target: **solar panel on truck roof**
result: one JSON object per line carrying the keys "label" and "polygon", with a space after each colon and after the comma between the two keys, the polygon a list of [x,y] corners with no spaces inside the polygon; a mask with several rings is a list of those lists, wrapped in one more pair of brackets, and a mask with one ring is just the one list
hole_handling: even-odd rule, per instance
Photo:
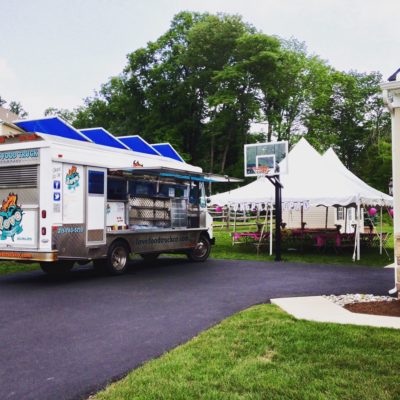
{"label": "solar panel on truck roof", "polygon": [[94,143],[109,147],[128,150],[130,148],[123,143],[117,138],[103,128],[88,128],[86,129],[81,129],[80,132],[82,133],[94,142]]}
{"label": "solar panel on truck roof", "polygon": [[156,150],[142,138],[138,135],[132,135],[134,136],[129,136],[119,137],[120,141],[130,148],[131,150],[136,151],[142,153],[156,155],[160,155],[160,153]]}
{"label": "solar panel on truck roof", "polygon": [[34,132],[47,134],[64,138],[85,142],[92,142],[85,135],[81,133],[59,117],[50,117],[52,118],[47,118],[32,120],[20,120],[13,123],[22,129],[27,132]]}
{"label": "solar panel on truck roof", "polygon": [[167,143],[160,143],[158,144],[152,144],[151,146],[161,154],[162,156],[170,158],[176,160],[174,161],[184,162],[183,158],[179,155],[179,153],[175,150],[171,144]]}

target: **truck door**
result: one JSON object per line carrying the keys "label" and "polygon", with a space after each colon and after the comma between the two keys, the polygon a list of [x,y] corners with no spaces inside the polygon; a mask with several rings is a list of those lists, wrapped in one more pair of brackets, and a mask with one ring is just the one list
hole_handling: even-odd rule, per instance
{"label": "truck door", "polygon": [[87,180],[86,213],[86,225],[87,229],[86,240],[86,245],[90,246],[93,245],[100,245],[106,243],[106,204],[107,182],[106,178],[107,174],[107,169],[87,167]]}

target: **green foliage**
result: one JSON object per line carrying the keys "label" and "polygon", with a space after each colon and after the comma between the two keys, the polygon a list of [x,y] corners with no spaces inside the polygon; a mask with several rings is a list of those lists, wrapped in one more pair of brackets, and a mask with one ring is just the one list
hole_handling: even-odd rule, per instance
{"label": "green foliage", "polygon": [[70,123],[72,123],[75,119],[75,112],[67,109],[59,109],[52,107],[48,107],[44,112],[45,117],[55,116],[59,117]]}
{"label": "green foliage", "polygon": [[[118,135],[139,134],[150,142],[170,141],[192,163],[200,165],[207,171],[243,175],[243,144],[257,141],[286,140],[292,145],[303,135],[317,148],[322,151],[332,146],[346,166],[372,184],[378,183],[381,189],[390,176],[390,155],[388,151],[390,120],[381,101],[379,83],[383,77],[377,73],[339,72],[315,55],[308,54],[305,44],[294,39],[285,40],[263,34],[236,15],[181,12],[173,18],[169,30],[156,40],[128,55],[125,69],[102,86],[95,96],[85,100],[85,104],[68,117],[74,117],[74,125],[78,127],[102,126]],[[249,133],[252,122],[266,122],[268,129],[266,137]],[[364,163],[368,158],[373,168]],[[56,110],[56,116],[66,110]]]}
{"label": "green foliage", "polygon": [[19,102],[15,101],[11,101],[9,104],[9,110],[21,118],[24,118],[28,116],[28,114],[23,108],[22,104]]}
{"label": "green foliage", "polygon": [[152,399],[255,399],[299,400],[342,399],[388,400],[400,398],[400,386],[398,376],[398,362],[400,355],[400,337],[395,329],[387,329],[313,322],[295,319],[275,306],[263,304],[255,306],[236,314],[175,349],[131,372],[122,381],[114,383],[93,397],[93,400]]}
{"label": "green foliage", "polygon": [[[28,113],[24,110],[22,105],[20,102],[16,101],[10,101],[8,105],[7,109],[21,118],[24,118],[28,116]],[[7,105],[7,100],[5,100],[0,94],[0,107],[3,107],[6,103]]]}

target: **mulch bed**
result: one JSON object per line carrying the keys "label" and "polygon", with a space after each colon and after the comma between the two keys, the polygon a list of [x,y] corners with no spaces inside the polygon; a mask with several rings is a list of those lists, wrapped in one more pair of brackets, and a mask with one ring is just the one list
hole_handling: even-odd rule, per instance
{"label": "mulch bed", "polygon": [[386,301],[368,302],[364,302],[344,305],[346,306],[343,307],[352,312],[358,313],[378,315],[389,316],[400,317],[400,300],[395,300],[393,301]]}

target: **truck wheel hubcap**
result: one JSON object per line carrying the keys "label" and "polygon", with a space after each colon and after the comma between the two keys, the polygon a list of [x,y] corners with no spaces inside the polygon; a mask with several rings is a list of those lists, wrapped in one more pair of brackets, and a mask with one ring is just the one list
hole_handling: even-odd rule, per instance
{"label": "truck wheel hubcap", "polygon": [[114,251],[112,255],[112,265],[115,270],[122,270],[125,266],[127,260],[127,256],[124,248],[120,247],[117,247]]}
{"label": "truck wheel hubcap", "polygon": [[207,252],[207,246],[202,239],[197,244],[194,250],[194,253],[196,257],[201,258],[205,256]]}

